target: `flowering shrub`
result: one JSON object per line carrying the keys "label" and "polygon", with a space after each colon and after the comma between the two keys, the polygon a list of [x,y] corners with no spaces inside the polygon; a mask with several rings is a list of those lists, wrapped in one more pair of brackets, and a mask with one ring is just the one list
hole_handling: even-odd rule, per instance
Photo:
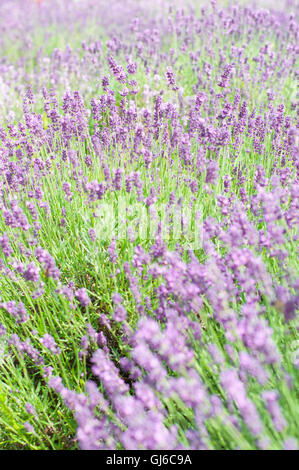
{"label": "flowering shrub", "polygon": [[176,9],[168,2],[112,1],[108,13],[103,1],[6,1],[0,7],[0,199],[0,448],[61,449],[298,449],[299,286],[298,269],[298,100],[296,89],[299,27],[295,0],[281,5],[271,1],[267,10],[251,4],[222,6],[222,2],[184,2]]}

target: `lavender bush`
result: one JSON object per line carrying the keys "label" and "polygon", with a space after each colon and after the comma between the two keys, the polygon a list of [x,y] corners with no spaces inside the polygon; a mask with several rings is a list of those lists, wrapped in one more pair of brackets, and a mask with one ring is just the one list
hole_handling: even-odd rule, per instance
{"label": "lavender bush", "polygon": [[189,2],[117,0],[104,1],[94,0],[4,0],[0,2],[0,394],[0,449],[147,449],[151,450],[196,449],[299,449],[298,409],[299,355],[298,291],[299,149],[298,98],[298,1],[260,3],[227,1]]}

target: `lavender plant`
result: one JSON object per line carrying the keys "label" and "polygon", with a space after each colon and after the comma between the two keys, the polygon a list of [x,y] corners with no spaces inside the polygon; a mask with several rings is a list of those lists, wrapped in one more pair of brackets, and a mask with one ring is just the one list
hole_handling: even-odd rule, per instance
{"label": "lavender plant", "polygon": [[298,169],[298,1],[270,2],[266,9],[252,2],[150,2],[111,0],[108,14],[103,1],[5,1],[0,4],[0,281],[0,449],[147,449],[152,450],[211,449],[299,449],[298,411],[299,349],[298,298]]}

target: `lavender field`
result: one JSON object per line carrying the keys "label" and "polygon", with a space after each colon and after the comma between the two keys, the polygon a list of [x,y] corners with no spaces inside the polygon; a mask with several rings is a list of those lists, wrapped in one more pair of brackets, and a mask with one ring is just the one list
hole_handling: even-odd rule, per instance
{"label": "lavender field", "polygon": [[299,277],[298,254],[299,188],[299,101],[298,97],[299,5],[297,0],[266,1],[204,0],[0,0],[0,449],[61,450],[202,450],[299,450]]}

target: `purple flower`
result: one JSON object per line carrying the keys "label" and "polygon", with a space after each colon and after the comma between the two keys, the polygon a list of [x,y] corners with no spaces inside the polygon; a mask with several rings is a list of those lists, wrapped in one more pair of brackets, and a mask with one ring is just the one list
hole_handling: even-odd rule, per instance
{"label": "purple flower", "polygon": [[40,279],[40,274],[39,276],[40,269],[39,267],[34,264],[36,263],[30,262],[26,270],[23,272],[23,276],[26,281],[38,282]]}
{"label": "purple flower", "polygon": [[54,339],[51,335],[47,334],[45,334],[40,340],[41,344],[48,349],[54,354],[60,354],[61,350],[59,347],[58,348]]}
{"label": "purple flower", "polygon": [[177,91],[179,89],[177,85],[176,84],[174,73],[171,67],[169,65],[166,70],[166,77],[168,84],[168,85],[172,87],[173,91]]}
{"label": "purple flower", "polygon": [[4,255],[8,257],[12,255],[13,251],[10,244],[10,241],[7,235],[4,233],[0,238],[0,245],[4,254]]}
{"label": "purple flower", "polygon": [[0,323],[0,337],[3,336],[5,336],[6,332],[6,329],[4,325]]}
{"label": "purple flower", "polygon": [[89,235],[90,239],[94,242],[96,241],[96,233],[94,229],[90,229],[89,231]]}
{"label": "purple flower", "polygon": [[30,423],[26,421],[24,424],[24,427],[28,433],[32,433],[35,434],[35,432],[34,428]]}
{"label": "purple flower", "polygon": [[37,413],[35,408],[32,404],[28,403],[26,403],[25,406],[27,412],[32,415],[37,415]]}
{"label": "purple flower", "polygon": [[75,295],[76,297],[83,307],[85,307],[90,304],[90,298],[89,298],[85,288],[81,288],[75,291]]}
{"label": "purple flower", "polygon": [[23,303],[19,302],[17,305],[15,301],[7,301],[9,302],[4,302],[0,303],[0,307],[4,309],[9,313],[14,316],[15,320],[16,319],[17,323],[22,323],[28,321],[29,317],[28,313]]}
{"label": "purple flower", "polygon": [[114,319],[117,321],[121,322],[126,320],[127,314],[126,310],[123,306],[122,303],[123,299],[122,298],[119,294],[115,293],[114,295],[113,293],[112,299],[115,305],[114,312]]}
{"label": "purple flower", "polygon": [[92,357],[91,361],[93,365],[92,368],[93,373],[100,379],[104,386],[108,394],[112,397],[117,394],[122,394],[128,392],[128,387],[119,375],[118,369],[116,367],[104,351],[98,349]]}
{"label": "purple flower", "polygon": [[58,280],[60,276],[60,272],[58,268],[56,267],[55,262],[52,256],[45,250],[40,247],[38,247],[35,252],[35,255],[38,260],[42,265],[46,276],[48,277],[52,277],[54,280]]}
{"label": "purple flower", "polygon": [[206,169],[206,183],[212,184],[216,184],[218,179],[219,166],[217,162],[212,161],[208,163]]}
{"label": "purple flower", "polygon": [[222,386],[227,393],[229,398],[235,402],[240,411],[245,423],[250,430],[254,436],[260,435],[263,429],[263,426],[259,415],[252,401],[247,397],[246,390],[244,384],[240,380],[237,374],[237,371],[233,369],[227,369],[221,373],[221,377],[220,378]]}
{"label": "purple flower", "polygon": [[282,414],[278,401],[278,394],[276,391],[272,390],[270,391],[266,391],[262,392],[262,398],[265,400],[267,409],[271,416],[273,424],[275,428],[278,432],[282,432],[286,427],[287,423],[285,419]]}
{"label": "purple flower", "polygon": [[298,440],[297,439],[292,437],[289,437],[284,440],[283,450],[299,450]]}
{"label": "purple flower", "polygon": [[256,378],[260,384],[264,385],[269,379],[269,374],[267,371],[258,359],[252,356],[245,351],[241,351],[239,354],[240,366],[241,370],[245,370],[248,374],[250,376],[252,376]]}
{"label": "purple flower", "polygon": [[220,79],[219,83],[218,81],[218,86],[224,88],[228,87],[229,79],[231,76],[232,72],[234,68],[234,64],[227,64],[225,67]]}
{"label": "purple flower", "polygon": [[116,250],[116,242],[114,239],[109,246],[107,250],[109,254],[110,260],[110,262],[114,264],[116,263],[118,258]]}

